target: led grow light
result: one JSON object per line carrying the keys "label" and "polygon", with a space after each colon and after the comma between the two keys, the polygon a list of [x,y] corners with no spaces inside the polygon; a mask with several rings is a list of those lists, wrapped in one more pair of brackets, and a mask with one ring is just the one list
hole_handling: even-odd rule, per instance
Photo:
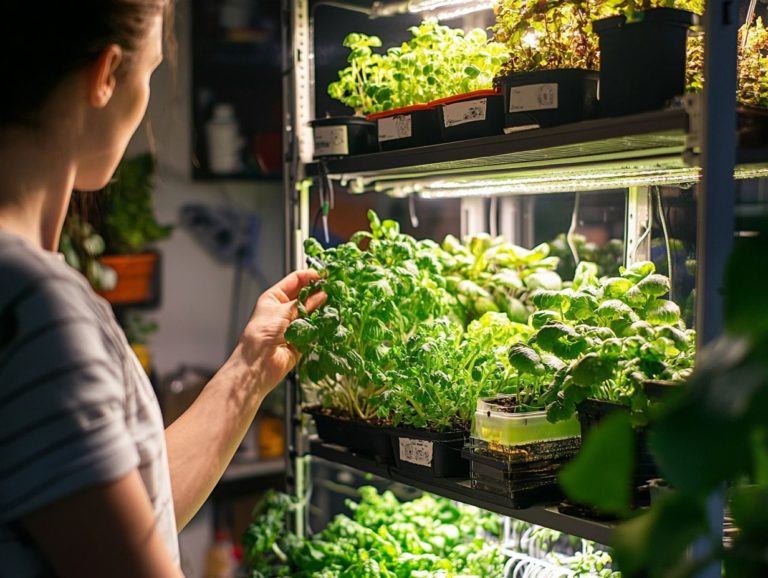
{"label": "led grow light", "polygon": [[[351,192],[363,192],[372,190],[396,197],[405,197],[415,194],[426,199],[473,197],[487,197],[529,194],[562,193],[571,192],[608,190],[642,186],[682,186],[693,185],[701,179],[701,169],[697,167],[686,167],[655,166],[641,167],[609,166],[601,169],[575,170],[564,172],[543,172],[501,176],[497,178],[437,179],[422,179],[391,181],[375,181],[366,183],[361,179],[348,183]],[[738,180],[768,177],[768,167],[757,165],[737,167],[733,176]]]}
{"label": "led grow light", "polygon": [[407,13],[423,13],[427,16],[432,16],[441,21],[492,8],[496,0],[402,0],[394,2],[378,1],[373,4],[371,11],[371,18],[383,17]]}

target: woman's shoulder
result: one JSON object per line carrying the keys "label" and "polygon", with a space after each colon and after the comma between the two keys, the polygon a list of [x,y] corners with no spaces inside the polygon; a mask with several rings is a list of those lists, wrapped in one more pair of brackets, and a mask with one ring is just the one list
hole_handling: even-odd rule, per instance
{"label": "woman's shoulder", "polygon": [[61,254],[49,252],[33,247],[22,239],[14,235],[0,231],[0,308],[44,287],[54,291],[66,291],[68,297],[76,300],[89,298],[90,288],[85,278],[78,272],[66,264]]}

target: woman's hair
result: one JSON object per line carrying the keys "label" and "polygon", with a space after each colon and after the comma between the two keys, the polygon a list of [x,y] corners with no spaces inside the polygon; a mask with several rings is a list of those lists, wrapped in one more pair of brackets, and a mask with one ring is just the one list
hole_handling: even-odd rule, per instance
{"label": "woman's hair", "polygon": [[165,14],[166,42],[173,37],[171,33],[173,0],[12,0],[4,3],[0,21],[0,76],[3,88],[0,92],[0,126],[11,124],[35,125],[37,114],[52,91],[71,73],[94,60],[109,44],[117,44],[124,50],[125,58],[121,67],[131,66],[131,55],[146,34],[151,19],[161,12]]}

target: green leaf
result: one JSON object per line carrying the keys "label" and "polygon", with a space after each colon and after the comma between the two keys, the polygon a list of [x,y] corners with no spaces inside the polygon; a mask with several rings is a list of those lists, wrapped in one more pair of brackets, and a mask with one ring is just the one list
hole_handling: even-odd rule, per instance
{"label": "green leaf", "polygon": [[632,286],[634,284],[631,280],[621,277],[614,277],[604,280],[601,284],[603,287],[605,296],[610,299],[619,299],[623,297]]}
{"label": "green leaf", "polygon": [[655,265],[649,261],[642,261],[631,264],[628,268],[620,267],[620,275],[636,283],[655,272]]}
{"label": "green leaf", "polygon": [[566,495],[577,502],[593,505],[601,511],[622,516],[627,514],[630,509],[633,467],[634,446],[635,440],[628,414],[618,412],[609,416],[592,431],[576,457],[564,467],[559,476],[559,481]]}
{"label": "green leaf", "polygon": [[671,301],[660,299],[656,299],[646,306],[644,316],[645,320],[654,325],[666,324],[667,325],[676,323],[680,318],[680,310],[678,305]]}
{"label": "green leaf", "polygon": [[638,288],[644,295],[655,297],[660,297],[670,292],[671,288],[669,279],[663,275],[657,274],[653,274],[646,277],[636,284]]}
{"label": "green leaf", "polygon": [[684,495],[673,493],[665,497],[648,511],[622,525],[615,531],[613,543],[615,550],[615,558],[624,575],[631,576],[645,575],[650,576],[667,576],[674,575],[674,571],[686,562],[688,547],[698,538],[706,534],[707,528],[705,513],[701,503],[687,499]]}
{"label": "green leaf", "polygon": [[306,319],[296,319],[290,324],[285,333],[285,340],[294,346],[300,352],[305,353],[317,337],[317,328],[311,322]]}
{"label": "green leaf", "polygon": [[545,368],[540,357],[535,350],[528,346],[521,344],[516,344],[510,347],[508,357],[511,366],[521,374],[526,374],[538,376],[544,374]]}

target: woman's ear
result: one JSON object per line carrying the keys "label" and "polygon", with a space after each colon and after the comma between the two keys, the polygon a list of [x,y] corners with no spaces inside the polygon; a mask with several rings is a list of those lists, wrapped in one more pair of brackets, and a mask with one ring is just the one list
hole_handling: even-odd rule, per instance
{"label": "woman's ear", "polygon": [[121,47],[116,44],[111,44],[105,48],[91,66],[88,77],[88,96],[90,104],[96,108],[102,108],[106,106],[110,100],[114,92],[117,82],[116,73],[123,59],[123,52]]}

